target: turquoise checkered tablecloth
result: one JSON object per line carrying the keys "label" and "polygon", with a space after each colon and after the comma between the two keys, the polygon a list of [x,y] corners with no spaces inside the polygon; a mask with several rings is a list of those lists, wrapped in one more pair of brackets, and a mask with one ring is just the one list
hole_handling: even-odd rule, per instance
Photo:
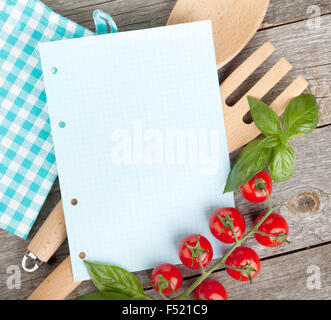
{"label": "turquoise checkered tablecloth", "polygon": [[[54,12],[37,0],[0,0],[0,7],[0,227],[22,238],[26,238],[46,198],[57,175],[51,132],[46,103],[46,99],[39,55],[37,46],[40,42],[87,36],[92,35],[93,33]],[[105,23],[96,23],[98,33],[105,33]],[[94,19],[106,18],[102,12],[98,11],[94,14]]]}

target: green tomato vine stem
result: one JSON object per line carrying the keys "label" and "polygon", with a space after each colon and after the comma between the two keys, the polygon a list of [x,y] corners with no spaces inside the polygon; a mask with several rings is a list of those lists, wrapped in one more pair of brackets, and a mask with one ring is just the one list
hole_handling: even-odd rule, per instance
{"label": "green tomato vine stem", "polygon": [[274,210],[271,205],[270,195],[269,194],[268,190],[264,187],[263,187],[267,194],[269,206],[269,210],[250,231],[240,239],[236,241],[232,247],[229,250],[220,260],[207,270],[206,269],[199,278],[187,289],[181,294],[176,297],[171,298],[170,300],[180,300],[187,297],[188,295],[192,293],[195,288],[208,277],[211,273],[215,271],[222,266],[225,266],[225,262],[226,260],[236,248],[240,246],[245,240],[258,231],[258,229],[261,225],[268,217],[273,211]]}

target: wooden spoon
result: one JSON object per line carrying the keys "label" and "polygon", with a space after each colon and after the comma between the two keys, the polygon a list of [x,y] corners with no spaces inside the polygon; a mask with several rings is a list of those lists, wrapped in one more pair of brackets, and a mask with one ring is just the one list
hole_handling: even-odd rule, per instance
{"label": "wooden spoon", "polygon": [[167,24],[177,24],[196,21],[207,20],[212,20],[215,51],[218,69],[222,67],[240,52],[257,31],[264,17],[270,0],[181,0],[177,0],[169,18]]}

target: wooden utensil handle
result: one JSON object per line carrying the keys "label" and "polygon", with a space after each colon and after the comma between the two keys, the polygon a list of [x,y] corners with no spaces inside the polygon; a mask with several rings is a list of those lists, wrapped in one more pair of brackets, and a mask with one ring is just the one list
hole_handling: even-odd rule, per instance
{"label": "wooden utensil handle", "polygon": [[43,281],[27,299],[30,300],[61,300],[66,298],[81,282],[74,282],[72,272],[70,257],[68,256],[47,278]]}
{"label": "wooden utensil handle", "polygon": [[47,218],[28,246],[28,250],[40,260],[43,262],[47,262],[49,259],[56,251],[66,238],[67,236],[63,208],[62,201],[61,199],[52,211]]}

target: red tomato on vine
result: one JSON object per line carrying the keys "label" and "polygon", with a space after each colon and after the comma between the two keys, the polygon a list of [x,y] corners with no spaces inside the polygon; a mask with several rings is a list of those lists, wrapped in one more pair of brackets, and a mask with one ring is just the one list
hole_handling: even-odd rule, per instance
{"label": "red tomato on vine", "polygon": [[262,202],[266,200],[267,198],[267,193],[264,189],[268,190],[269,194],[270,195],[272,191],[272,180],[269,174],[264,170],[258,172],[253,178],[239,188],[243,196],[249,201],[257,203],[258,202]]}
{"label": "red tomato on vine", "polygon": [[250,281],[258,274],[260,270],[261,264],[259,257],[255,251],[250,248],[246,247],[237,247],[230,255],[225,262],[226,270],[231,277],[237,280],[242,281]]}
{"label": "red tomato on vine", "polygon": [[201,269],[201,267],[205,267],[211,262],[213,255],[213,250],[211,245],[209,241],[204,236],[196,234],[192,234],[181,240],[179,247],[178,252],[180,259],[185,266],[191,269]]}
{"label": "red tomato on vine", "polygon": [[[254,235],[257,241],[262,245],[269,247],[276,247],[281,245],[285,242],[288,242],[287,238],[289,233],[289,228],[287,223],[285,219],[280,215],[276,213],[271,213],[258,229],[258,233],[255,233]],[[258,223],[265,214],[261,214],[263,215],[258,216],[254,223],[254,227]]]}
{"label": "red tomato on vine", "polygon": [[164,295],[169,295],[177,291],[181,287],[183,280],[182,272],[175,265],[169,264],[161,264],[155,268],[152,272],[151,277],[151,283],[155,290],[160,293]]}
{"label": "red tomato on vine", "polygon": [[236,242],[236,236],[238,240],[244,235],[246,227],[244,218],[242,214],[237,209],[230,207],[223,207],[225,208],[220,208],[214,211],[210,218],[209,222],[209,226],[212,233],[218,240],[224,243],[232,243]]}
{"label": "red tomato on vine", "polygon": [[221,283],[217,281],[213,280],[205,280],[199,285],[198,285],[193,294],[195,300],[227,300],[227,293],[225,289]]}

